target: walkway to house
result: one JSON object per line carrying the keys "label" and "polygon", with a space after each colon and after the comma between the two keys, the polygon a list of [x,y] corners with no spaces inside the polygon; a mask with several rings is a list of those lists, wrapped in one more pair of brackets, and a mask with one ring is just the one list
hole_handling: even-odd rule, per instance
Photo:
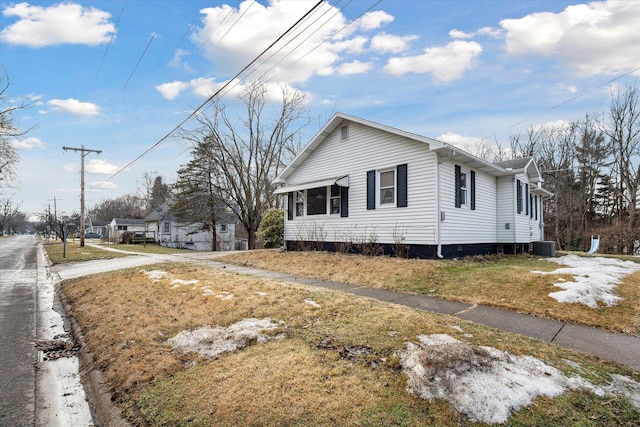
{"label": "walkway to house", "polygon": [[449,315],[497,329],[530,337],[621,363],[636,369],[640,369],[640,337],[609,332],[601,329],[523,314],[493,307],[463,303],[430,296],[404,293],[303,277],[282,273],[212,261],[201,262],[212,267],[223,268],[227,271],[263,277],[285,282],[301,284],[345,292],[378,300],[436,313]]}

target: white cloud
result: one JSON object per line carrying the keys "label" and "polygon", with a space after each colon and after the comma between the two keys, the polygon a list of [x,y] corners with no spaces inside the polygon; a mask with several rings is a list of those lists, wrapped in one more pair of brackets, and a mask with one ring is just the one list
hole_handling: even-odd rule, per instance
{"label": "white cloud", "polygon": [[519,19],[505,19],[499,23],[506,32],[505,47],[507,53],[513,55],[531,54],[555,58],[560,62],[576,70],[580,76],[590,76],[602,74],[617,74],[638,67],[638,46],[640,46],[640,34],[637,30],[640,19],[640,2],[611,0],[602,2],[595,2],[570,6],[560,13],[543,12],[531,14]]}
{"label": "white cloud", "polygon": [[416,35],[406,36],[400,36],[382,33],[381,34],[374,36],[371,41],[371,49],[378,52],[387,53],[393,53],[397,54],[406,50],[410,42],[418,38]]}
{"label": "white cloud", "polygon": [[359,28],[365,31],[376,29],[386,24],[393,22],[394,17],[390,15],[383,11],[375,11],[371,12],[368,12],[358,19],[357,24]]}
{"label": "white cloud", "polygon": [[53,106],[55,111],[67,112],[77,116],[94,116],[99,113],[100,107],[95,104],[86,102],[80,102],[78,99],[69,98],[65,100],[59,99],[54,99],[49,101],[49,104]]}
{"label": "white cloud", "polygon": [[162,97],[168,100],[171,100],[177,97],[181,92],[189,87],[189,83],[178,81],[172,81],[174,82],[165,83],[155,86],[156,90],[162,95]]}
{"label": "white cloud", "polygon": [[453,29],[448,33],[452,38],[459,39],[468,39],[473,38],[479,35],[482,36],[487,36],[491,37],[496,38],[502,37],[503,33],[501,30],[490,27],[483,27],[478,30],[474,32],[470,33],[461,30]]}
{"label": "white cloud", "polygon": [[389,59],[385,69],[388,72],[394,75],[399,76],[409,73],[431,73],[434,79],[438,82],[444,83],[455,80],[461,77],[465,71],[471,68],[475,65],[475,61],[482,51],[482,47],[478,43],[471,41],[463,41],[457,40],[447,44],[446,46],[426,48],[424,54],[416,56],[396,57]]}
{"label": "white cloud", "polygon": [[453,30],[450,30],[449,34],[452,38],[461,39],[466,39],[473,38],[474,34],[455,29],[451,29]]}
{"label": "white cloud", "polygon": [[119,170],[119,166],[111,164],[107,161],[101,159],[97,159],[93,158],[95,159],[90,159],[87,163],[85,167],[86,172],[90,173],[101,174],[113,174]]}
{"label": "white cloud", "polygon": [[[230,76],[250,62],[282,34],[283,28],[288,28],[310,9],[315,2],[303,1],[272,1],[266,6],[256,2],[244,1],[235,9],[227,5],[202,9],[202,26],[194,34],[193,41],[202,46],[206,56],[215,64],[217,75]],[[267,55],[256,63],[260,70],[248,78],[257,79],[263,73],[272,78],[291,83],[304,82],[320,70],[325,71],[340,60],[340,53],[361,51],[367,39],[361,35],[353,38],[352,33],[359,28],[354,25],[343,29],[348,20],[335,8],[325,1],[314,16],[323,18],[311,20],[302,37],[295,35],[295,42],[286,44],[292,39],[286,37],[272,49],[273,55]],[[363,25],[368,29],[389,19],[377,14],[368,17]],[[344,30],[327,40],[340,29]]]}
{"label": "white cloud", "polygon": [[88,184],[89,188],[98,189],[106,189],[104,190],[116,189],[118,188],[117,184],[114,183],[109,181],[103,181],[105,182],[99,181],[93,181]]}
{"label": "white cloud", "polygon": [[182,59],[190,54],[189,50],[181,49],[175,49],[173,57],[168,64],[170,68],[175,68],[183,70],[190,73],[194,71],[187,62]]}
{"label": "white cloud", "polygon": [[68,172],[76,172],[77,170],[76,164],[74,163],[69,163],[62,165],[62,167],[63,171]]}
{"label": "white cloud", "polygon": [[111,15],[107,12],[91,7],[85,8],[81,5],[72,3],[62,3],[48,7],[34,6],[24,2],[4,8],[3,13],[4,17],[19,17],[18,21],[4,28],[0,33],[0,39],[5,43],[17,45],[23,45],[35,48],[54,45],[69,44],[97,45],[103,43],[108,42],[115,31],[115,25],[109,21]]}
{"label": "white cloud", "polygon": [[356,60],[349,63],[345,63],[341,65],[337,68],[338,75],[345,75],[362,74],[368,72],[372,67],[372,63],[364,63]]}
{"label": "white cloud", "polygon": [[12,142],[13,147],[17,149],[24,150],[30,150],[36,148],[44,148],[44,144],[39,138],[33,137],[29,137],[24,139],[19,140],[17,139]]}

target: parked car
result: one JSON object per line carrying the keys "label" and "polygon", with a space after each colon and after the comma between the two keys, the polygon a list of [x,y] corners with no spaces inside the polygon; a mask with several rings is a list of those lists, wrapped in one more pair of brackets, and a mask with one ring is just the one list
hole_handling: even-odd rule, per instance
{"label": "parked car", "polygon": [[[88,239],[99,239],[103,236],[101,234],[94,232],[85,232],[85,238]],[[76,232],[76,238],[80,238],[80,232]]]}

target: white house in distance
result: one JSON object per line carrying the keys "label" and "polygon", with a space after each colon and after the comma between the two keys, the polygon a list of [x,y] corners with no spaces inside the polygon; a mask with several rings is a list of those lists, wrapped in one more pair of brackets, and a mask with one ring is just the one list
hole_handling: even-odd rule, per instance
{"label": "white house in distance", "polygon": [[525,158],[503,162],[489,163],[449,144],[338,112],[310,141],[276,179],[282,185],[275,193],[286,194],[285,245],[289,250],[310,242],[320,242],[325,249],[332,250],[345,243],[374,242],[383,246],[385,253],[392,253],[395,244],[404,244],[412,256],[429,258],[436,257],[453,257],[478,254],[524,252],[532,248],[532,243],[543,240],[543,201],[553,195],[542,188],[542,176],[534,158]]}
{"label": "white house in distance", "polygon": [[[188,224],[171,213],[172,201],[164,203],[149,214],[145,219],[147,230],[155,235],[157,243],[165,247],[190,249],[200,251],[212,251],[213,232],[209,230],[201,230],[201,224]],[[246,239],[236,238],[236,232],[237,216],[230,210],[221,207],[216,230],[216,251],[230,251],[238,249],[246,249]]]}
{"label": "white house in distance", "polygon": [[108,226],[109,238],[112,241],[122,243],[126,232],[134,236],[144,236],[145,228],[145,221],[142,219],[120,218],[114,218]]}

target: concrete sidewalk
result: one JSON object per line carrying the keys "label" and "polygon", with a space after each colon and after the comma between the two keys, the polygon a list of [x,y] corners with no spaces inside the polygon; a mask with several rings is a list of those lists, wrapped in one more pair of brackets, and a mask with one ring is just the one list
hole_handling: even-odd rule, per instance
{"label": "concrete sidewalk", "polygon": [[263,277],[285,282],[301,284],[345,292],[378,300],[436,313],[449,315],[497,329],[530,337],[620,363],[640,370],[640,337],[609,332],[601,329],[523,314],[488,306],[474,305],[423,295],[411,294],[302,277],[288,274],[218,262],[199,260],[195,262],[237,273]]}

